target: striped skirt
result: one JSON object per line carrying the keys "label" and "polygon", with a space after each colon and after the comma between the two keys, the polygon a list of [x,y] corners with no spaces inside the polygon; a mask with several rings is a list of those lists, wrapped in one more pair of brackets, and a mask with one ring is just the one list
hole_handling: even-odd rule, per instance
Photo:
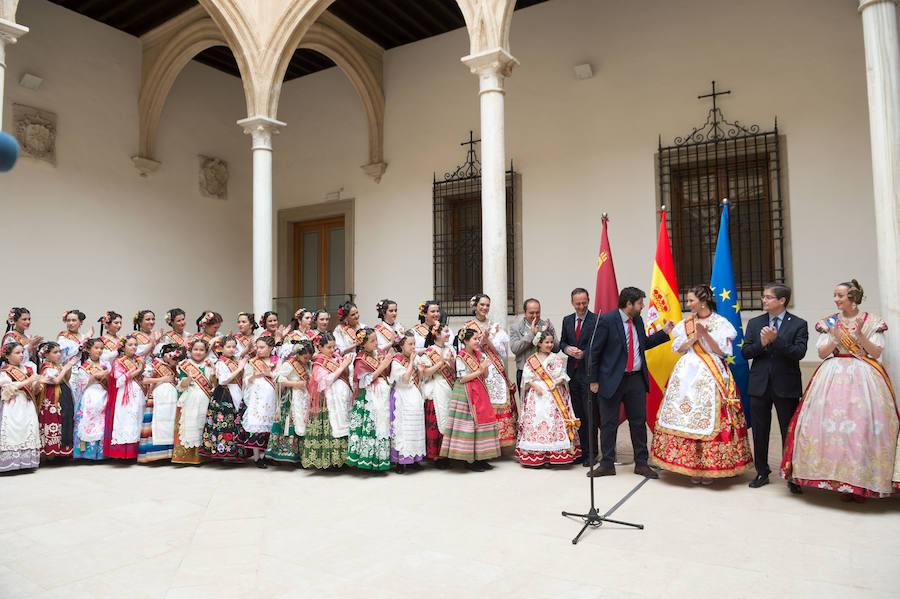
{"label": "striped skirt", "polygon": [[147,463],[160,460],[170,460],[173,454],[173,445],[153,445],[153,433],[152,428],[154,403],[153,401],[152,392],[147,398],[143,414],[142,425],[138,450],[138,455],[137,459],[138,463]]}
{"label": "striped skirt", "polygon": [[443,438],[440,456],[452,459],[468,461],[498,458],[501,454],[496,421],[476,426],[466,393],[466,385],[458,380],[454,385],[449,407],[448,429]]}

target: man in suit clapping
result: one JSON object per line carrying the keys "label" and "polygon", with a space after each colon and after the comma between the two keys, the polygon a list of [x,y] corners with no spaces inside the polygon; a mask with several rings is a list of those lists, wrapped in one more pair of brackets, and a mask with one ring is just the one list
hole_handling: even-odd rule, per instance
{"label": "man in suit clapping", "polygon": [[588,310],[589,296],[587,289],[578,287],[571,292],[571,302],[575,312],[564,317],[559,345],[561,350],[567,355],[567,374],[569,378],[569,388],[575,415],[581,422],[578,433],[583,455],[583,466],[590,467],[589,455],[590,441],[594,443],[593,447],[597,449],[597,434],[599,419],[596,403],[593,403],[592,428],[589,432],[587,415],[590,404],[588,396],[588,383],[586,375],[586,355],[589,351],[589,344],[598,316]]}
{"label": "man in suit clapping", "polygon": [[[806,355],[808,340],[808,326],[806,321],[786,311],[786,305],[790,301],[791,289],[782,283],[771,283],[764,288],[762,299],[765,314],[755,317],[748,322],[741,353],[745,359],[752,360],[748,388],[751,404],[751,428],[754,445],[754,459],[758,476],[748,484],[752,488],[758,488],[769,483],[768,449],[771,425],[771,414],[773,404],[777,414],[783,447],[789,424],[798,406],[802,390],[801,372],[798,362]],[[802,493],[798,485],[788,482],[791,493]]]}
{"label": "man in suit clapping", "polygon": [[624,405],[629,425],[635,460],[634,472],[648,478],[658,478],[657,474],[648,464],[646,421],[646,396],[650,389],[645,351],[667,342],[675,323],[670,321],[659,331],[648,338],[641,315],[645,293],[635,287],[626,287],[619,293],[618,310],[608,312],[600,317],[591,351],[590,391],[597,394],[601,421],[601,458],[599,464],[587,474],[592,477],[615,475],[616,441],[620,407]]}

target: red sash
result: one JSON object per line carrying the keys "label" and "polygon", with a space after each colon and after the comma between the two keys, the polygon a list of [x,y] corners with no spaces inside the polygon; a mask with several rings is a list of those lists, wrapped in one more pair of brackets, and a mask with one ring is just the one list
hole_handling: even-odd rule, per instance
{"label": "red sash", "polygon": [[[223,356],[218,357],[218,361],[226,365],[226,366],[232,374],[238,369],[238,362],[230,358]],[[236,384],[241,388],[243,381],[241,377],[238,377],[237,380],[233,380],[231,384]],[[221,384],[221,381],[217,381]]]}
{"label": "red sash", "polygon": [[166,332],[165,336],[171,341],[178,345],[182,346],[186,346],[185,340],[182,335],[180,335],[173,330]]}
{"label": "red sash", "polygon": [[[334,373],[339,369],[340,365],[337,361],[322,354],[318,354],[314,360],[314,364],[317,364],[324,368],[330,373]],[[349,376],[346,368],[339,378],[343,379],[349,386]]]}
{"label": "red sash", "polygon": [[141,331],[137,331],[130,334],[138,340],[139,344],[144,345],[151,343],[151,338],[146,334]]}
{"label": "red sash", "polygon": [[29,340],[24,334],[20,333],[14,329],[11,329],[4,337],[4,344],[7,337],[11,337],[14,341],[19,343],[24,346],[28,347],[27,346]]}
{"label": "red sash", "polygon": [[182,361],[179,365],[179,370],[192,379],[204,392],[209,398],[212,398],[213,390],[211,381],[207,377],[202,370],[195,365],[190,359]]}
{"label": "red sash", "polygon": [[[439,371],[448,384],[452,387],[456,379],[455,373],[455,369],[448,364],[446,360],[445,360],[439,370]],[[442,358],[441,353],[435,349],[435,346],[430,346],[425,349],[424,353],[431,361],[433,365],[437,364]]]}
{"label": "red sash", "polygon": [[300,378],[301,381],[307,381],[309,378],[309,373],[305,366],[300,363],[293,358],[292,358],[287,361]]}
{"label": "red sash", "polygon": [[[5,372],[16,382],[25,382],[33,373],[30,367],[25,367],[26,372],[23,372],[19,367],[8,365],[0,369],[0,372]],[[34,391],[30,385],[25,385],[21,389],[29,400],[35,401]],[[14,402],[16,400],[12,399],[10,403]]]}
{"label": "red sash", "polygon": [[[393,358],[393,360],[401,364],[404,369],[408,368],[410,363],[410,359],[402,354],[396,354]],[[419,385],[419,374],[417,368],[413,367],[412,374],[411,378],[414,385]]]}
{"label": "red sash", "polygon": [[379,323],[374,327],[376,331],[384,337],[387,341],[392,342],[396,333],[392,328],[387,325],[383,323]]}
{"label": "red sash", "polygon": [[105,335],[100,338],[105,348],[106,349],[111,350],[118,351],[120,343],[120,339],[114,339]]}
{"label": "red sash", "polygon": [[[265,360],[259,357],[255,356],[248,361],[253,366],[255,370],[261,374],[263,374],[263,367],[268,366],[270,371],[272,371],[273,364],[272,363],[272,358],[275,356],[270,356],[268,365]],[[273,379],[268,376],[262,377],[275,389],[275,383]],[[276,364],[277,362],[277,358],[275,358]]]}
{"label": "red sash", "polygon": [[72,333],[67,330],[59,333],[58,338],[65,338],[70,340],[74,342],[79,345],[83,342],[78,334]]}
{"label": "red sash", "polygon": [[[554,386],[552,378],[543,366],[537,354],[533,354],[528,358],[527,363],[537,376],[547,387],[554,399],[566,426],[566,431],[570,441],[574,443],[577,430],[580,426],[580,420],[576,419],[570,419],[570,414],[565,401],[559,391],[557,387]],[[572,445],[569,450],[574,452],[574,445]]]}
{"label": "red sash", "polygon": [[[494,352],[487,349],[483,348],[483,352],[506,381],[510,393],[510,397],[514,397],[516,390],[516,385],[512,382],[511,382],[506,370],[505,364],[499,355]],[[465,328],[471,328],[484,334],[488,333],[482,329],[478,321],[473,319],[465,323]]]}
{"label": "red sash", "polygon": [[97,375],[108,372],[108,371],[98,364],[94,364],[94,363],[86,360],[81,366],[83,370],[88,373],[89,376],[93,375]]}
{"label": "red sash", "polygon": [[[470,410],[476,425],[486,424],[496,421],[496,417],[485,385],[481,375],[465,383]],[[473,373],[480,368],[480,352],[476,352],[476,356],[470,355],[465,349],[461,349],[458,355],[463,361],[467,368],[473,372]]]}
{"label": "red sash", "polygon": [[423,338],[427,336],[429,331],[429,326],[424,323],[419,323],[413,327],[413,330],[417,332]]}
{"label": "red sash", "polygon": [[[133,370],[139,366],[143,369],[143,360],[132,358],[122,355],[115,360],[116,363],[117,361],[126,372]],[[130,388],[126,380],[125,389],[125,393],[122,404],[127,405],[130,400]],[[109,390],[111,393],[112,397],[115,397],[116,384],[115,379],[111,377],[109,380]],[[133,380],[139,384],[142,377],[142,372],[140,372]]]}

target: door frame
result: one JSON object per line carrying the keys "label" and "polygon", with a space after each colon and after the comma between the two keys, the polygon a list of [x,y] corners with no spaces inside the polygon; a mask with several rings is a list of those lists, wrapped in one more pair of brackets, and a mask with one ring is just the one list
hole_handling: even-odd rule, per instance
{"label": "door frame", "polygon": [[294,223],[342,216],[344,220],[345,238],[345,293],[354,295],[355,199],[348,199],[339,201],[285,208],[278,211],[277,238],[277,297],[294,297],[294,278],[295,264],[294,241]]}

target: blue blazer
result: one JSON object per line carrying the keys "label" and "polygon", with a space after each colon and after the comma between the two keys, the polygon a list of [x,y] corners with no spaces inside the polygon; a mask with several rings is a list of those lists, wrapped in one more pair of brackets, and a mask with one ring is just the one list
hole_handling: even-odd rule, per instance
{"label": "blue blazer", "polygon": [[[627,342],[619,309],[605,313],[600,317],[590,354],[590,373],[589,382],[599,383],[598,397],[603,398],[612,398],[622,381],[627,363]],[[641,361],[642,380],[647,393],[650,389],[648,368],[646,362],[645,351],[667,342],[670,338],[666,332],[661,330],[648,337],[642,319],[639,314],[633,320]]]}
{"label": "blue blazer", "polygon": [[[590,351],[589,347],[591,336],[594,330],[597,319],[597,315],[588,310],[584,317],[578,341],[575,340],[575,331],[576,317],[575,312],[564,317],[559,342],[560,351],[564,352],[569,347],[575,347],[582,350],[587,358]],[[567,373],[570,378],[575,380],[586,381],[586,372],[585,359],[577,360],[568,355],[567,362]]]}

